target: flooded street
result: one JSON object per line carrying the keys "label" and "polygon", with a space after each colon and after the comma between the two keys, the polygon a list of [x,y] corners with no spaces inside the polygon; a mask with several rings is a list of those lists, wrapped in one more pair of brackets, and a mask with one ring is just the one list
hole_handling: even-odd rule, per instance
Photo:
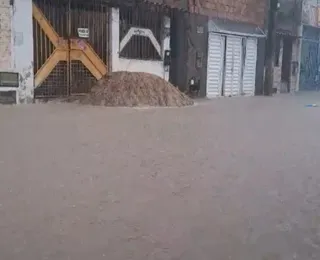
{"label": "flooded street", "polygon": [[26,106],[0,106],[0,260],[85,260],[89,259],[128,260],[288,260],[299,259],[303,260],[320,259],[320,107],[305,108],[306,104],[320,103],[320,94],[309,94],[290,96],[219,99],[211,101],[200,101],[197,106],[184,108],[130,109],[81,106],[65,104],[42,104]]}

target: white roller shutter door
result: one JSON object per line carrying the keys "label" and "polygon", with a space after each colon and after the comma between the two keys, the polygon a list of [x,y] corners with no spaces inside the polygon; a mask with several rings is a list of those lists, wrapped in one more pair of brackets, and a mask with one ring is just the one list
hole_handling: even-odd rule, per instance
{"label": "white roller shutter door", "polygon": [[225,74],[224,96],[237,96],[240,94],[241,78],[242,55],[242,39],[241,37],[233,36],[228,36],[227,39],[226,57]]}
{"label": "white roller shutter door", "polygon": [[221,96],[222,81],[223,65],[224,54],[225,42],[225,37],[218,34],[213,33],[209,33],[208,42],[208,54],[207,77],[207,97],[210,98],[214,97]]}
{"label": "white roller shutter door", "polygon": [[257,53],[257,39],[255,38],[249,38],[247,39],[246,48],[246,52],[244,69],[243,78],[243,84],[242,88],[243,92],[242,94],[249,96],[250,96],[254,95],[255,91],[255,83],[256,73]]}

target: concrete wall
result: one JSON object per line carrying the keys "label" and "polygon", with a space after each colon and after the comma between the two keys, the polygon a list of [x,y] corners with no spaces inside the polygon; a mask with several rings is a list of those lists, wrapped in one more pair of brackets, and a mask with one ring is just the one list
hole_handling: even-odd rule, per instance
{"label": "concrete wall", "polygon": [[298,32],[298,28],[301,23],[302,7],[302,0],[279,0],[280,6],[280,8],[277,15],[277,21],[276,26],[277,30],[279,30],[288,34],[297,36]]}
{"label": "concrete wall", "polygon": [[10,5],[10,0],[0,0],[0,70],[5,71],[20,72],[19,101],[21,103],[31,103],[33,100],[34,81],[33,68],[33,41],[32,18],[32,0],[15,0],[13,6]]}
{"label": "concrete wall", "polygon": [[[111,21],[111,48],[112,48],[111,55],[111,66],[113,72],[118,71],[143,72],[151,73],[167,80],[169,80],[169,67],[163,67],[163,61],[149,60],[143,60],[131,59],[123,58],[119,57],[119,48],[120,44],[119,33],[119,8],[112,8]],[[162,44],[163,47],[162,50],[170,50],[170,36],[164,38]],[[170,23],[166,25],[170,27]]]}
{"label": "concrete wall", "polygon": [[200,87],[199,96],[204,97],[206,96],[207,66],[208,31],[208,18],[204,16],[196,14],[187,14],[176,10],[172,17],[171,36],[172,40],[171,44],[172,52],[172,64],[170,72],[170,82],[177,87],[183,92],[189,91],[189,83],[192,77],[198,82]]}

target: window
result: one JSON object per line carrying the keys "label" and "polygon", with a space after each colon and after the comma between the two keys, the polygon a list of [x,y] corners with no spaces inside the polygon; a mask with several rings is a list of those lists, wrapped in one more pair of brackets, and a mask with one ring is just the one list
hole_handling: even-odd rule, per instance
{"label": "window", "polygon": [[162,25],[162,20],[163,15],[158,11],[154,11],[147,8],[143,6],[137,7],[128,7],[120,9],[120,51],[119,56],[124,58],[148,60],[161,60],[161,52],[162,34],[163,30]]}

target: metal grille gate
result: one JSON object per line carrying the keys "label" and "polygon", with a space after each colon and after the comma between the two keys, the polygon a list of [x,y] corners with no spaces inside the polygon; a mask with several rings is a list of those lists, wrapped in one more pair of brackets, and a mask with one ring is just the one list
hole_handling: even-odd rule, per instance
{"label": "metal grille gate", "polygon": [[[108,7],[104,4],[97,0],[88,1],[82,2],[74,0],[34,0],[33,7],[34,57],[35,89],[35,97],[55,97],[88,92],[94,82],[102,77],[108,72],[107,68],[108,62],[109,50],[108,46],[109,42],[109,24]],[[81,33],[81,28],[85,30],[86,34],[83,39],[79,37],[79,30]]]}
{"label": "metal grille gate", "polygon": [[319,50],[320,48],[320,32],[319,28],[315,28],[308,26],[303,26],[303,30],[301,52],[301,60],[300,75],[299,90],[320,90],[320,54]]}

